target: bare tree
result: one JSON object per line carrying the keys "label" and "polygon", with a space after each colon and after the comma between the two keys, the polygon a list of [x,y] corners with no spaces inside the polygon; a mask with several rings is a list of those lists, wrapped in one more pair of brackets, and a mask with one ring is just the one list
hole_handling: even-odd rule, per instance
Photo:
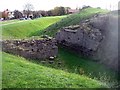
{"label": "bare tree", "polygon": [[27,14],[27,18],[28,18],[30,14],[31,14],[33,9],[34,9],[33,5],[29,3],[28,3],[26,4],[25,4],[23,12],[26,16]]}
{"label": "bare tree", "polygon": [[61,7],[56,7],[52,10],[52,14],[56,16],[59,15],[65,15],[66,11],[65,12],[65,7],[59,6]]}

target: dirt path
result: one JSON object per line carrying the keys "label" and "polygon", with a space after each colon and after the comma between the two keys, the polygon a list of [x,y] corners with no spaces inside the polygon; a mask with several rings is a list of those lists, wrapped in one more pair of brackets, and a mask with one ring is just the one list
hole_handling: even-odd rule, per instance
{"label": "dirt path", "polygon": [[24,19],[23,21],[13,22],[5,24],[1,24],[0,26],[3,26],[12,24],[17,23],[24,22]]}

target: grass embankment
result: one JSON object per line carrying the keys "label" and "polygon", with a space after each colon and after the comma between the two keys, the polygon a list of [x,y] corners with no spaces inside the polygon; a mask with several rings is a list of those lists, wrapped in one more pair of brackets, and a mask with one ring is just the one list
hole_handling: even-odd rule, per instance
{"label": "grass embankment", "polygon": [[49,88],[53,88],[57,87],[62,88],[80,88],[94,88],[107,87],[103,85],[104,84],[100,82],[86,77],[84,76],[71,73],[68,73],[61,70],[58,70],[51,68],[46,67],[39,64],[36,64],[29,61],[23,58],[12,55],[5,53],[3,53],[3,61],[2,59],[3,65],[3,77],[2,84],[3,88],[42,88],[44,87]]}
{"label": "grass embankment", "polygon": [[50,25],[60,20],[66,16],[57,16],[55,17],[43,17],[38,19],[30,20],[26,21],[26,20],[22,22],[18,23],[17,22],[13,24],[4,25],[3,23],[2,29],[2,33],[3,39],[8,39],[12,38],[10,39],[17,38],[22,38],[34,36],[32,34],[38,31],[42,30],[46,28]]}
{"label": "grass embankment", "polygon": [[[116,73],[108,68],[104,65],[93,61],[88,58],[83,57],[67,49],[59,47],[59,50],[58,57],[55,59],[53,64],[49,64],[49,60],[45,60],[45,61],[42,65],[49,67],[55,68],[58,69],[71,73],[75,73],[77,74],[86,76],[93,79],[98,80],[102,82],[104,82],[110,87],[114,87],[115,84],[117,84],[117,73]],[[37,63],[36,62],[41,64],[41,62],[33,61],[33,63]],[[60,62],[62,64],[57,64]]]}
{"label": "grass embankment", "polygon": [[106,10],[94,8],[86,8],[88,9],[84,9],[81,11],[79,13],[70,15],[56,23],[51,25],[48,27],[47,27],[45,31],[36,32],[34,35],[38,36],[39,35],[48,35],[53,37],[56,33],[57,32],[61,29],[59,28],[65,27],[71,25],[75,25],[81,23],[79,22],[85,19],[89,18],[95,14],[98,13],[103,14],[109,12]]}
{"label": "grass embankment", "polygon": [[115,77],[115,73],[111,72],[113,70],[109,70],[111,69],[105,67],[105,65],[95,62],[91,60],[86,57],[85,57],[78,55],[75,53],[71,51],[64,48],[60,48],[59,46],[59,52],[58,57],[59,59],[64,61],[65,65],[68,67],[68,71],[71,72],[75,73],[73,72],[80,74],[80,71],[78,70],[82,69],[84,72],[83,74],[87,75],[92,74],[93,79],[94,78],[97,77],[99,78],[103,76],[105,77],[106,76],[110,76],[114,78]]}

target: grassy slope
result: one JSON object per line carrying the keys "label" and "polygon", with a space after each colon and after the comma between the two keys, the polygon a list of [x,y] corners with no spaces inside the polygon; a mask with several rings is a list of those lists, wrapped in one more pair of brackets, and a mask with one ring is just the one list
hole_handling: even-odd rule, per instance
{"label": "grassy slope", "polygon": [[[115,78],[115,72],[112,72],[112,70],[110,70],[110,69],[105,67],[106,66],[90,60],[90,59],[83,57],[79,55],[76,55],[76,53],[72,52],[71,51],[64,48],[59,48],[59,53],[58,56],[60,60],[63,60],[66,66],[67,66],[69,72],[78,73],[79,74],[80,72],[79,70],[80,70],[80,68],[83,69],[85,75],[88,75],[91,74],[92,76],[89,77],[91,77],[94,78],[97,77],[98,79],[100,79],[100,77],[102,77],[103,76],[105,79],[109,79],[107,77],[110,77],[114,79]],[[105,78],[105,76],[108,76]],[[76,71],[77,70],[77,71]]]}
{"label": "grassy slope", "polygon": [[98,81],[88,78],[87,77],[75,74],[68,73],[61,70],[52,69],[52,68],[45,67],[41,65],[36,64],[26,60],[23,58],[15,56],[5,53],[3,53],[3,83],[2,81],[3,88],[31,88],[40,88],[45,87],[50,88],[61,87],[63,88],[68,87],[75,87],[73,88],[85,87],[90,88],[88,87],[94,88],[98,88],[103,87],[103,84],[102,84]]}
{"label": "grassy slope", "polygon": [[58,21],[64,17],[66,16],[60,16],[62,17],[57,16],[55,17],[45,17],[33,20],[30,20],[19,23],[7,25],[4,26],[3,24],[2,29],[2,33],[3,39],[18,38],[23,38],[33,36],[32,34],[36,32],[44,29],[50,25]]}
{"label": "grassy slope", "polygon": [[[83,57],[78,55],[75,54],[77,53],[71,52],[71,51],[64,48],[59,47],[59,51],[58,56],[55,60],[53,64],[49,64],[47,60],[44,64],[41,64],[48,67],[50,67],[63,70],[64,71],[70,72],[71,73],[75,73],[81,75],[87,76],[93,79],[94,79],[98,80],[102,82],[106,82],[108,86],[109,84],[110,88],[112,86],[113,88],[113,83],[116,84],[113,82],[116,82],[116,77],[117,77],[116,73],[108,68],[104,65],[93,61],[88,58]],[[60,62],[63,63],[59,65],[58,63]],[[36,63],[36,61],[32,61],[35,63]],[[39,63],[38,61],[37,63]]]}
{"label": "grassy slope", "polygon": [[107,11],[102,9],[92,8],[89,8],[82,10],[80,13],[74,14],[67,17],[56,23],[49,26],[46,30],[47,31],[42,31],[35,34],[37,35],[41,35],[46,34],[50,36],[54,36],[55,35],[57,31],[59,31],[60,28],[65,27],[71,25],[79,24],[81,20],[88,18],[93,15],[97,13],[105,13],[109,11]]}

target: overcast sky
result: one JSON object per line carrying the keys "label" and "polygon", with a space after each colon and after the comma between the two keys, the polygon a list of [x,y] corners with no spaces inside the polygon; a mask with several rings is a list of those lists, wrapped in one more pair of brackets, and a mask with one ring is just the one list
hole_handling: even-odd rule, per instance
{"label": "overcast sky", "polygon": [[52,9],[56,6],[61,6],[70,7],[74,9],[77,7],[82,7],[84,5],[89,5],[93,7],[100,7],[106,9],[110,9],[110,6],[112,10],[115,9],[117,9],[118,5],[118,1],[120,1],[120,0],[2,0],[0,4],[0,11],[2,11],[6,9],[8,9],[12,11],[16,9],[17,10],[21,10],[25,9],[23,7],[26,3],[30,3],[33,4],[34,8],[34,10],[48,10]]}

